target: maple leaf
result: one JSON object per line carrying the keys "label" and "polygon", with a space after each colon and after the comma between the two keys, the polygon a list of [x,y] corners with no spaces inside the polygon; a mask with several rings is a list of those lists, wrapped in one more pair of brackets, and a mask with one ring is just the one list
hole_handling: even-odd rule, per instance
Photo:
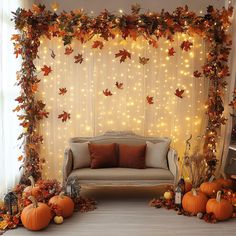
{"label": "maple leaf", "polygon": [[83,61],[84,60],[82,54],[77,54],[79,55],[75,56],[74,55],[75,63],[80,63],[80,65]]}
{"label": "maple leaf", "polygon": [[153,97],[152,97],[148,95],[146,98],[147,103],[150,104],[154,104]]}
{"label": "maple leaf", "polygon": [[21,106],[18,105],[14,110],[13,108],[13,112],[19,112],[21,110]]}
{"label": "maple leaf", "polygon": [[21,36],[19,35],[21,34],[13,34],[11,38],[12,41],[19,41]]}
{"label": "maple leaf", "polygon": [[39,115],[39,119],[43,119],[43,117],[48,118],[49,112],[43,111],[41,111],[37,114]]}
{"label": "maple leaf", "polygon": [[131,10],[132,14],[137,15],[139,14],[141,8],[140,4],[136,3],[137,4],[131,5]]}
{"label": "maple leaf", "polygon": [[154,39],[150,39],[148,42],[150,46],[151,44],[154,48],[158,48],[158,42],[155,40]]}
{"label": "maple leaf", "polygon": [[24,99],[22,96],[18,96],[15,100],[16,101],[19,103],[23,103]]}
{"label": "maple leaf", "polygon": [[22,52],[22,49],[20,47],[18,50],[17,48],[14,52],[14,53],[16,56],[17,59],[18,57]]}
{"label": "maple leaf", "polygon": [[58,119],[62,119],[62,122],[66,122],[69,118],[70,120],[70,113],[68,113],[64,111],[62,111],[64,112],[58,115]]}
{"label": "maple leaf", "polygon": [[183,41],[180,46],[182,50],[189,51],[193,45],[193,43],[187,40],[188,41]]}
{"label": "maple leaf", "polygon": [[116,82],[115,84],[118,89],[123,89],[124,87],[123,88],[123,83]]}
{"label": "maple leaf", "polygon": [[131,59],[131,53],[130,53],[125,49],[121,50],[119,50],[119,52],[115,54],[116,59],[118,57],[120,57],[120,63],[125,62],[125,61],[127,57]]}
{"label": "maple leaf", "polygon": [[56,56],[56,55],[52,49],[48,49],[51,50],[51,55],[50,55],[54,60]]}
{"label": "maple leaf", "polygon": [[41,68],[42,73],[43,72],[45,73],[42,75],[47,76],[48,76],[50,72],[51,74],[52,71],[51,66],[47,67],[49,66],[45,65]]}
{"label": "maple leaf", "polygon": [[168,56],[174,56],[174,55],[176,52],[173,47],[169,49],[168,50]]}
{"label": "maple leaf", "polygon": [[23,159],[23,155],[21,155],[18,157],[18,161],[22,161]]}
{"label": "maple leaf", "polygon": [[95,41],[94,40],[92,47],[93,48],[97,48],[102,49],[103,47],[104,46],[102,41],[97,41],[99,40]]}
{"label": "maple leaf", "polygon": [[143,57],[139,57],[139,63],[143,65],[147,64],[147,63],[149,60],[149,58]]}
{"label": "maple leaf", "polygon": [[182,98],[184,97],[182,96],[184,92],[184,90],[176,89],[175,94],[177,97]]}
{"label": "maple leaf", "polygon": [[103,90],[103,94],[106,96],[112,96],[113,95],[110,90],[106,89],[107,90]]}
{"label": "maple leaf", "polygon": [[63,94],[67,93],[67,89],[65,88],[59,88],[59,95],[65,95]]}
{"label": "maple leaf", "polygon": [[200,73],[197,69],[196,72],[195,70],[193,74],[194,76],[194,77],[198,78],[202,77],[201,71]]}
{"label": "maple leaf", "polygon": [[65,48],[65,53],[63,54],[68,55],[70,55],[74,50],[73,49],[70,45]]}

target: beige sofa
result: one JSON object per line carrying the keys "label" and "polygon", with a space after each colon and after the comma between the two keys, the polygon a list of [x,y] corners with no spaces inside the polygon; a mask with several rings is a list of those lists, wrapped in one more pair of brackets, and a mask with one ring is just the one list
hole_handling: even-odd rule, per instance
{"label": "beige sofa", "polygon": [[[115,167],[117,168],[106,168],[98,169],[84,168],[73,170],[73,154],[69,146],[65,151],[63,169],[63,181],[65,184],[68,178],[72,178],[76,176],[79,178],[80,185],[96,185],[94,186],[103,185],[132,185],[136,186],[143,185],[151,185],[170,184],[174,184],[178,176],[177,157],[177,153],[174,149],[170,148],[168,151],[167,156],[168,169],[152,168],[139,169],[123,168]],[[91,138],[77,137],[70,139],[69,143],[80,143],[88,141],[91,143],[97,143],[104,144],[113,143],[133,145],[145,144],[147,140],[154,143],[165,141],[169,139],[165,138],[160,138],[150,137],[146,138],[141,136],[136,135],[131,132],[108,132],[103,135]]]}

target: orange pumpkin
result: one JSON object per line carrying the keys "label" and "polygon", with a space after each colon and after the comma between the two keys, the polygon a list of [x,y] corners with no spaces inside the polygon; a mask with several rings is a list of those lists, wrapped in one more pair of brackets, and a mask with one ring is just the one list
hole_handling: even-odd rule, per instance
{"label": "orange pumpkin", "polygon": [[46,204],[38,202],[37,201],[33,196],[30,196],[29,198],[32,202],[33,203],[24,208],[21,214],[21,221],[25,228],[35,231],[40,230],[46,227],[47,227],[50,222],[51,218],[51,211],[49,207]]}
{"label": "orange pumpkin", "polygon": [[185,192],[189,192],[192,188],[192,184],[190,182],[186,181],[185,184]]}
{"label": "orange pumpkin", "polygon": [[64,195],[64,193],[61,193],[57,196],[52,197],[49,201],[49,205],[55,205],[59,207],[61,209],[63,218],[65,218],[69,217],[73,214],[74,210],[74,203],[70,197]]}
{"label": "orange pumpkin", "polygon": [[222,199],[221,198],[221,191],[219,191],[218,190],[216,199],[214,198],[210,199],[207,203],[206,208],[207,213],[213,213],[215,216],[217,220],[225,220],[231,218],[233,213],[233,209],[232,205],[228,200]]}
{"label": "orange pumpkin", "polygon": [[201,192],[205,193],[208,196],[214,195],[213,194],[218,192],[221,188],[221,184],[220,184],[215,181],[211,182],[205,182],[200,185],[200,188]]}
{"label": "orange pumpkin", "polygon": [[233,186],[233,180],[230,179],[220,178],[215,181],[220,184],[221,184],[222,187],[227,188],[232,188]]}
{"label": "orange pumpkin", "polygon": [[28,179],[30,180],[31,184],[31,185],[26,187],[23,192],[35,197],[36,198],[40,197],[42,194],[40,189],[37,185],[36,187],[34,179],[31,175]]}
{"label": "orange pumpkin", "polygon": [[197,192],[196,189],[192,189],[192,191],[187,192],[184,196],[182,202],[183,209],[187,212],[191,213],[195,215],[200,212],[205,213],[206,209],[206,205],[208,200],[207,196],[203,193],[201,192]]}

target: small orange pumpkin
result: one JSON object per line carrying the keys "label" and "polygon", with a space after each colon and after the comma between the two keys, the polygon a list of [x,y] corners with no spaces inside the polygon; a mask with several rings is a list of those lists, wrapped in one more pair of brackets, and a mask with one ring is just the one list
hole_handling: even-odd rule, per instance
{"label": "small orange pumpkin", "polygon": [[220,190],[221,190],[221,184],[220,184],[215,181],[211,182],[205,182],[200,185],[200,188],[201,192],[205,193],[208,196],[210,196],[216,193]]}
{"label": "small orange pumpkin", "polygon": [[227,188],[232,188],[233,186],[233,180],[230,179],[220,178],[214,181],[216,181],[216,182],[222,185],[222,187]]}
{"label": "small orange pumpkin", "polygon": [[73,214],[74,210],[74,204],[73,200],[69,197],[64,195],[63,191],[62,193],[61,193],[57,196],[52,197],[49,201],[49,205],[55,205],[59,207],[61,209],[63,218],[65,218],[69,217]]}
{"label": "small orange pumpkin", "polygon": [[196,189],[192,189],[192,191],[187,192],[184,196],[182,202],[183,209],[187,212],[191,213],[195,215],[200,212],[203,213],[205,213],[206,209],[206,205],[208,200],[207,196],[203,193],[201,192],[197,192]]}
{"label": "small orange pumpkin", "polygon": [[32,202],[33,203],[24,208],[21,214],[21,220],[24,227],[30,230],[37,231],[47,227],[50,222],[51,218],[51,211],[49,207],[46,204],[38,202],[37,201],[33,196],[30,196],[29,198]]}
{"label": "small orange pumpkin", "polygon": [[40,189],[37,185],[36,187],[34,179],[31,175],[28,179],[30,180],[31,184],[31,185],[26,187],[23,192],[35,197],[35,198],[39,199],[37,198],[40,197],[42,194]]}
{"label": "small orange pumpkin", "polygon": [[225,220],[231,218],[233,214],[233,209],[232,205],[228,200],[222,199],[221,198],[221,191],[218,191],[217,193],[217,197],[215,198],[210,199],[207,203],[206,208],[207,213],[213,213],[215,216],[217,220]]}

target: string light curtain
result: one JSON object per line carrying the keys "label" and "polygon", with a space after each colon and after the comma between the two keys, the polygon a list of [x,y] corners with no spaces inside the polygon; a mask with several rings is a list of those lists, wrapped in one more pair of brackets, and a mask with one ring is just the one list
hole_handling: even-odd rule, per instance
{"label": "string light curtain", "polygon": [[[169,137],[173,140],[171,146],[178,150],[180,157],[184,153],[185,141],[191,134],[195,137],[204,134],[206,122],[206,108],[205,103],[208,93],[208,81],[203,78],[195,78],[192,73],[196,70],[201,70],[205,57],[206,45],[201,37],[192,37],[182,34],[177,34],[173,43],[160,38],[157,49],[147,44],[146,40],[140,38],[135,41],[128,39],[124,40],[119,36],[109,42],[105,42],[102,50],[92,48],[92,44],[95,39],[83,45],[74,39],[72,46],[74,52],[70,55],[64,55],[65,48],[59,38],[50,40],[42,39],[37,62],[37,69],[40,73],[42,65],[50,65],[53,71],[47,76],[40,75],[42,81],[39,88],[38,96],[47,103],[47,109],[50,113],[49,118],[41,122],[40,130],[44,137],[44,143],[41,149],[41,156],[45,158],[43,174],[45,178],[62,178],[63,149],[68,145],[68,139],[75,136],[95,136],[111,130],[118,131],[130,130],[139,135]],[[119,58],[115,58],[115,54],[121,49],[127,49],[131,54],[131,59],[127,59],[124,63],[119,63]],[[191,50],[186,52],[179,47],[183,40],[194,42]],[[63,123],[57,116],[64,111],[71,113],[71,119]],[[82,52],[84,60],[81,64],[74,63],[74,56]],[[176,89],[184,90],[183,98],[177,97],[175,93]],[[139,63],[139,57],[150,58],[145,65]],[[168,56],[168,50],[172,46],[176,52],[173,56]],[[68,92],[63,95],[59,95],[59,88],[66,88]],[[107,89],[111,91],[112,96],[106,96],[102,93]],[[153,97],[153,105],[147,102],[146,96]],[[116,82],[123,83],[123,89],[117,89]],[[49,56],[53,53],[56,57]]]}

